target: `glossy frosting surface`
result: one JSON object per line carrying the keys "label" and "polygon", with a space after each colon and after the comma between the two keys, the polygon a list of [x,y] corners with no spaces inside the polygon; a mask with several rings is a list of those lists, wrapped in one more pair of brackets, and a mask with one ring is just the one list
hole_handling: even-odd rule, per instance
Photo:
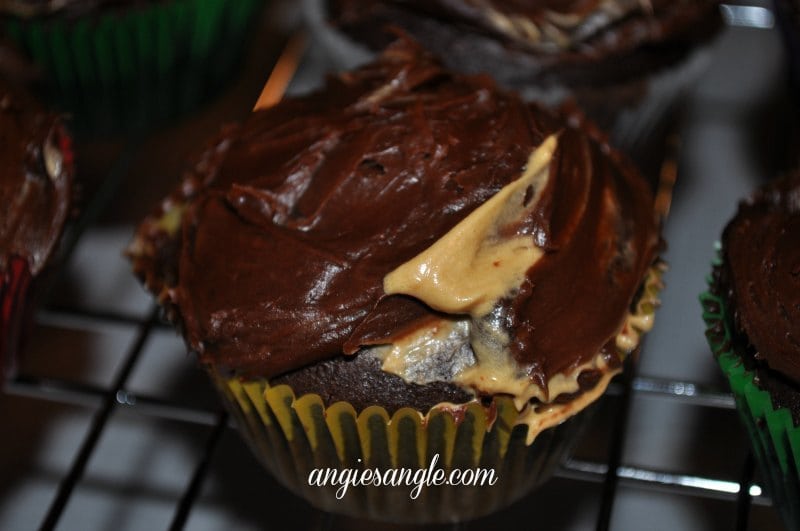
{"label": "glossy frosting surface", "polygon": [[31,98],[0,84],[0,159],[2,166],[0,173],[0,203],[4,209],[0,219],[0,271],[4,268],[10,256],[17,256],[27,260],[31,272],[34,276],[41,270],[59,237],[70,212],[72,188],[72,163],[68,140],[62,129],[60,118],[43,110]]}
{"label": "glossy frosting surface", "polygon": [[736,324],[745,334],[755,349],[757,359],[765,361],[768,366],[800,385],[800,173],[796,172],[766,186],[746,202],[741,203],[737,215],[726,228],[723,238],[724,266],[727,272],[728,296],[732,298]]}
{"label": "glossy frosting surface", "polygon": [[[502,230],[502,238],[528,238],[542,255],[525,274],[520,286],[494,304],[491,316],[509,337],[509,350],[519,369],[538,385],[591,361],[601,352],[616,353],[614,342],[658,246],[651,193],[643,179],[610,149],[575,126],[496,88],[487,77],[452,75],[409,42],[400,41],[376,62],[358,71],[331,78],[323,91],[255,113],[241,127],[229,132],[188,183],[175,256],[177,267],[162,293],[177,310],[189,343],[205,362],[228,367],[242,375],[273,376],[332,357],[354,353],[364,346],[387,344],[444,317],[408,295],[385,295],[383,277],[425,250],[525,171],[531,153],[551,134],[559,138],[549,163],[547,183],[531,211]],[[152,243],[154,226],[146,223],[140,231]]]}

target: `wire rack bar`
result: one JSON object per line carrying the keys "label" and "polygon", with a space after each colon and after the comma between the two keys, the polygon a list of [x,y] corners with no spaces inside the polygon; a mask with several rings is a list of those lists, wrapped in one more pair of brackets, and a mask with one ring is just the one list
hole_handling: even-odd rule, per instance
{"label": "wire rack bar", "polygon": [[[222,435],[231,424],[227,414],[187,407],[169,401],[131,392],[125,386],[149,335],[154,329],[168,326],[159,320],[156,308],[143,316],[77,307],[51,306],[38,312],[37,323],[80,329],[93,330],[110,325],[122,325],[137,329],[136,335],[111,386],[107,387],[22,374],[5,383],[4,393],[92,408],[97,408],[88,431],[45,516],[41,529],[54,529],[83,474],[112,413],[118,410],[164,419],[206,426],[211,428],[188,485],[176,507],[170,529],[182,529],[200,493]],[[752,505],[765,506],[772,504],[760,485],[753,483],[754,463],[751,454],[744,461],[738,482],[622,465],[622,458],[632,394],[684,404],[688,406],[733,409],[734,401],[730,394],[689,382],[627,374],[609,387],[608,394],[622,399],[619,410],[615,417],[608,460],[604,462],[569,460],[561,466],[555,475],[571,480],[604,484],[601,505],[597,520],[597,530],[609,529],[618,486],[622,484],[683,495],[723,500],[736,504],[736,530],[746,530]],[[68,259],[86,228],[97,219],[119,190],[119,186],[141,143],[133,140],[122,151],[109,172],[109,176],[66,237],[64,260]],[[768,3],[751,2],[726,2],[722,9],[728,25],[769,28],[774,22]],[[302,53],[303,40],[299,36],[287,49],[295,68]],[[333,529],[334,515],[322,512],[321,529]],[[453,530],[466,528],[461,524],[455,524]]]}
{"label": "wire rack bar", "polygon": [[615,472],[619,469],[624,448],[625,437],[630,409],[630,402],[633,376],[630,369],[623,373],[622,380],[622,393],[620,397],[620,404],[614,419],[614,425],[610,439],[608,462],[604,479],[600,508],[597,519],[596,531],[607,531],[610,527],[614,503],[616,497],[619,475]]}
{"label": "wire rack bar", "polygon": [[638,393],[665,396],[676,402],[691,404],[695,406],[702,406],[725,409],[735,409],[735,401],[729,393],[711,389],[691,382],[670,380],[662,378],[644,377],[639,376],[633,379],[632,389]]}
{"label": "wire rack bar", "polygon": [[[5,393],[14,395],[91,408],[97,407],[109,390],[99,386],[62,380],[39,378],[27,375],[19,375],[6,384]],[[212,411],[180,405],[170,401],[151,396],[133,393],[122,388],[114,394],[119,410],[161,419],[205,426],[214,426],[216,421],[216,414]]]}
{"label": "wire rack bar", "polygon": [[[628,466],[619,466],[615,472],[622,483],[640,488],[666,493],[713,499],[735,503],[739,498],[742,483],[687,474],[680,474],[644,468]],[[604,482],[609,467],[606,463],[569,459],[556,471],[555,476],[567,479],[596,483]],[[768,506],[772,504],[771,499],[764,494],[761,486],[752,482],[752,473],[749,480],[745,484],[753,505]]]}
{"label": "wire rack bar", "polygon": [[754,472],[754,460],[752,454],[748,452],[743,465],[739,485],[740,485],[737,502],[737,514],[736,527],[737,531],[747,531],[749,524],[749,518],[750,510],[753,500],[752,489],[746,487],[752,480]]}
{"label": "wire rack bar", "polygon": [[228,426],[228,415],[224,412],[220,412],[217,416],[216,422],[207,440],[204,451],[199,460],[191,480],[179,503],[172,521],[169,528],[172,531],[178,531],[183,529],[187,520],[192,507],[200,492],[209,467],[215,451],[223,433]]}
{"label": "wire rack bar", "polygon": [[140,329],[111,388],[105,391],[101,408],[95,414],[90,429],[79,450],[71,466],[69,471],[60,484],[55,498],[48,511],[40,529],[45,530],[51,530],[55,528],[77,483],[81,479],[90,458],[117,402],[116,398],[117,392],[122,389],[138,359],[145,341],[157,317],[157,311],[153,310],[149,319],[141,325]]}
{"label": "wire rack bar", "polygon": [[[627,484],[635,484],[642,487],[681,495],[698,496],[735,502],[740,491],[738,483],[709,477],[681,474],[628,466],[619,466],[615,474]],[[100,386],[57,379],[40,378],[32,375],[20,374],[6,384],[5,392],[8,394],[92,408],[98,407],[109,390]],[[119,411],[179,422],[211,427],[216,425],[217,414],[212,411],[180,405],[170,401],[146,395],[134,393],[123,388],[113,394]],[[672,400],[681,396],[687,405],[705,406],[723,408],[724,401],[715,400],[708,404],[700,394],[678,395],[668,390],[691,388],[694,384],[682,381],[672,381],[635,377],[631,387],[633,391],[645,393],[652,392],[655,398],[661,400]],[[597,462],[572,459],[564,463],[556,475],[563,478],[596,483],[604,481],[609,469],[608,464]],[[760,485],[750,484],[749,491],[755,505],[771,505],[770,499],[763,495]],[[637,389],[642,380],[649,389],[653,381],[658,381],[658,392]],[[619,394],[620,389],[609,394]]]}
{"label": "wire rack bar", "polygon": [[[54,378],[43,378],[26,374],[19,374],[6,383],[5,393],[90,407],[96,406],[107,390],[100,386]],[[714,391],[694,391],[690,393],[683,390],[690,389],[697,390],[698,386],[692,382],[644,377],[634,377],[631,387],[633,391],[656,398],[678,402],[692,406],[725,409],[734,409],[733,397],[725,393]],[[158,398],[136,393],[123,389],[119,393],[121,406],[138,406],[143,414],[158,416],[166,419],[212,426],[215,416],[211,411],[177,405]],[[621,396],[623,385],[617,381],[608,386],[607,396]],[[61,316],[68,321],[72,321],[66,310]],[[141,326],[141,320],[136,323]]]}
{"label": "wire rack bar", "polygon": [[[140,325],[145,316],[113,311],[90,309],[91,308],[58,306],[53,305],[37,312],[36,319],[38,324],[92,331],[109,325],[136,326]],[[167,328],[168,324],[159,322],[154,326]]]}

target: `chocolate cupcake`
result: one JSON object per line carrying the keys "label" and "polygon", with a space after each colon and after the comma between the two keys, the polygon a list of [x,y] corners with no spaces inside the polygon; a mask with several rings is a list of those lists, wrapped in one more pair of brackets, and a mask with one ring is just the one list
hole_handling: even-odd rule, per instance
{"label": "chocolate cupcake", "polygon": [[755,455],[765,478],[768,491],[790,530],[800,527],[800,384],[800,171],[767,184],[739,206],[737,214],[724,230],[719,261],[714,267],[709,290],[701,299],[708,328],[707,337],[714,353],[729,382],[742,418],[750,435]]}
{"label": "chocolate cupcake", "polygon": [[[453,74],[408,40],[391,45],[373,64],[330,78],[323,90],[254,113],[243,125],[227,129],[186,176],[180,189],[141,225],[129,250],[136,272],[181,327],[188,345],[211,375],[254,452],[283,483],[325,510],[395,521],[450,521],[474,518],[508,504],[545,479],[568,450],[581,421],[580,412],[598,398],[651,325],[661,277],[656,255],[660,244],[651,191],[631,164],[578,119],[568,122],[497,87],[489,77]],[[479,468],[497,478],[493,485],[386,486],[387,475],[401,469],[423,473],[438,467],[443,476]],[[322,486],[321,473],[347,470],[354,483]]]}
{"label": "chocolate cupcake", "polygon": [[655,178],[664,155],[664,143],[682,95],[703,70],[707,60],[706,46],[722,25],[717,0],[601,0],[553,2],[547,1],[521,2],[509,0],[368,0],[306,0],[309,21],[340,58],[362,57],[366,51],[380,50],[392,37],[385,28],[398,26],[443,58],[447,66],[467,73],[488,72],[505,86],[521,92],[526,99],[554,105],[573,98],[592,120],[611,134],[612,142],[632,156],[648,177]]}
{"label": "chocolate cupcake", "polygon": [[3,83],[0,87],[0,158],[4,169],[0,175],[0,204],[4,205],[4,212],[0,219],[0,361],[0,372],[10,364],[20,345],[32,296],[32,282],[42,273],[55,249],[72,208],[72,189],[73,167],[70,143],[60,116],[47,111],[27,95]]}
{"label": "chocolate cupcake", "polygon": [[265,0],[239,0],[232,2],[221,0],[50,0],[34,1],[18,0],[0,3],[0,23],[3,33],[19,47],[43,72],[47,97],[73,116],[73,126],[82,135],[139,132],[150,129],[183,114],[219,93],[235,74],[243,55],[244,47]]}

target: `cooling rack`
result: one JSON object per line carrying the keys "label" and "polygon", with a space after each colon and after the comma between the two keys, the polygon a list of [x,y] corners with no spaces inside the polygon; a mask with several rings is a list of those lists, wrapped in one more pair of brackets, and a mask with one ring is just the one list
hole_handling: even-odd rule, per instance
{"label": "cooling rack", "polygon": [[[0,412],[19,424],[5,424],[4,447],[25,455],[16,466],[14,455],[4,457],[0,494],[0,528],[193,529],[377,529],[377,525],[320,512],[276,485],[249,455],[193,362],[181,354],[180,342],[133,280],[120,253],[130,238],[132,225],[109,223],[119,205],[130,201],[125,183],[153,152],[152,142],[139,138],[127,140],[104,159],[102,184],[93,191],[67,239],[63,273],[55,278],[37,314],[29,356],[6,382],[0,398]],[[503,512],[477,521],[428,529],[490,529],[513,522],[528,528],[553,529],[773,529],[779,525],[776,512],[761,486],[730,396],[715,377],[686,378],[655,360],[668,354],[672,339],[663,334],[645,345],[646,356],[636,371],[627,372],[612,383],[581,443],[548,484]],[[274,96],[284,90],[302,91],[318,83],[326,64],[312,38],[295,37],[282,40],[269,83]],[[752,2],[745,5],[725,4],[723,11],[733,34],[720,46],[728,61],[740,60],[741,39],[778,49],[769,6]],[[681,418],[693,418],[693,439],[703,452],[664,465],[663,450],[628,452],[652,434],[672,431],[656,412],[673,407]],[[738,101],[728,101],[713,89],[698,99],[712,103],[712,114],[737,117]],[[66,432],[53,429],[63,411],[79,420]],[[652,513],[634,500],[677,500]],[[37,457],[47,445],[63,447],[55,463]],[[85,362],[96,361],[101,371],[73,367],[70,351]],[[125,443],[144,431],[153,435],[132,449]],[[699,304],[678,311],[699,322]],[[44,485],[31,495],[29,476],[36,476]],[[761,65],[774,79],[778,58]],[[137,472],[156,469],[156,481],[143,480]],[[667,227],[679,242],[683,226]],[[719,234],[719,220],[709,224],[708,233]],[[158,506],[153,511],[130,509],[139,504]],[[742,195],[740,183],[729,191],[734,198]],[[676,195],[699,193],[690,186]],[[726,219],[730,212],[718,212],[715,219]],[[160,458],[164,445],[173,448]],[[672,512],[688,504],[692,510]],[[110,493],[110,502],[103,501],[102,493]]]}

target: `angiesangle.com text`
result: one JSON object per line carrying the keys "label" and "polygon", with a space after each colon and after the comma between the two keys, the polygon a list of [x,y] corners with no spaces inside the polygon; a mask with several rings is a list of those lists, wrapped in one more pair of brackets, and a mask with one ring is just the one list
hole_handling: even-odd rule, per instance
{"label": "angiesangle.com text", "polygon": [[449,486],[493,486],[499,478],[493,469],[483,468],[452,469],[449,473],[437,466],[439,461],[439,454],[434,454],[427,468],[414,469],[410,468],[394,468],[382,470],[377,468],[354,469],[316,468],[309,473],[308,482],[309,486],[322,487],[330,486],[338,487],[335,493],[337,499],[341,499],[346,495],[348,488],[363,486],[376,487],[393,486],[391,487],[405,486],[412,487],[409,493],[410,499],[417,499],[423,487],[448,485]]}

